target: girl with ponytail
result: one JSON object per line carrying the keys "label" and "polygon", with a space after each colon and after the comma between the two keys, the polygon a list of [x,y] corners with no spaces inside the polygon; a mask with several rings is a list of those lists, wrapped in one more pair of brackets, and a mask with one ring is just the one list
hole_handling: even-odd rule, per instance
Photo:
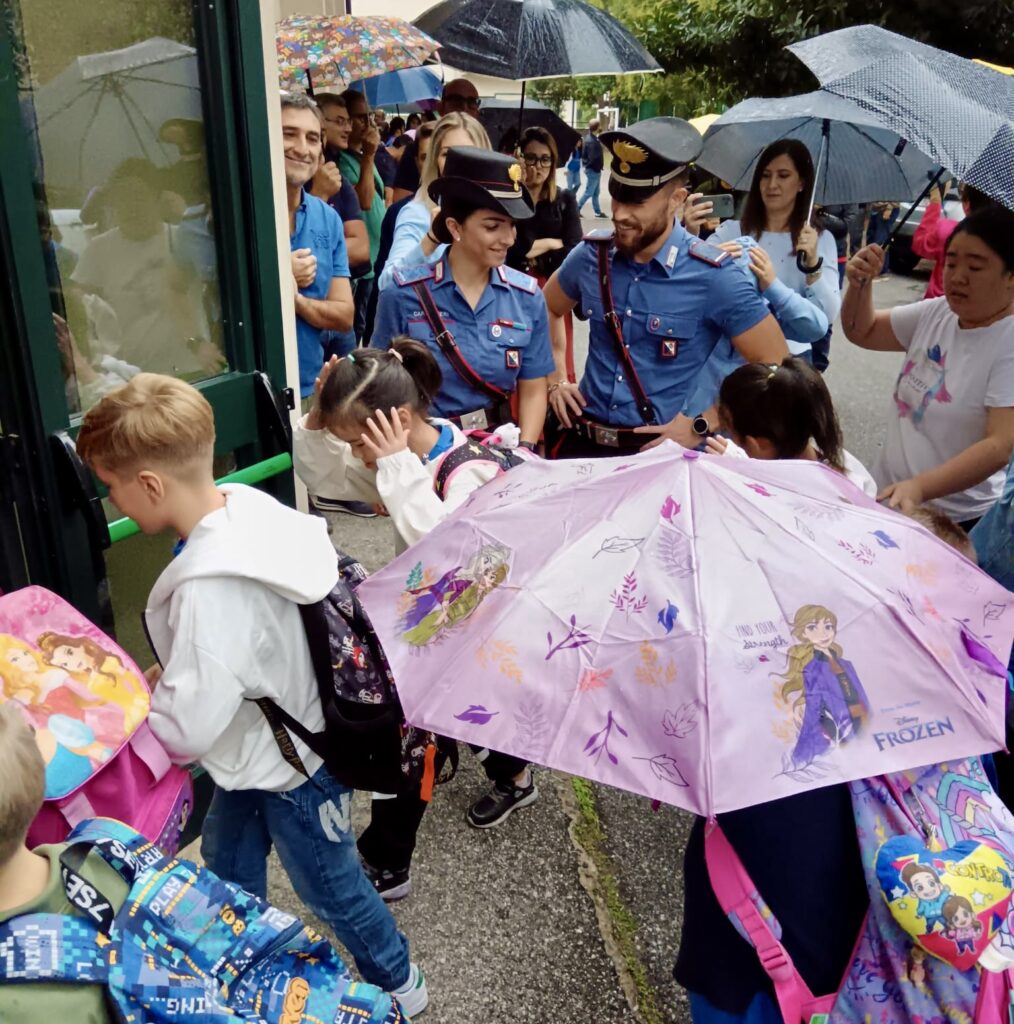
{"label": "girl with ponytail", "polygon": [[[358,349],[342,359],[333,358],[325,364],[315,384],[313,407],[296,428],[293,447],[296,470],[312,494],[339,499],[382,503],[393,520],[399,551],[420,539],[477,489],[504,471],[501,462],[480,445],[473,442],[452,421],[429,416],[430,404],[442,387],[441,371],[427,344],[404,337],[394,337],[388,350]],[[411,891],[410,867],[418,829],[428,804],[417,792],[373,800],[370,825],[357,841],[365,870],[384,900],[401,899]],[[474,748],[494,788],[472,804],[467,820],[476,828],[494,827],[515,810],[535,802],[539,794],[527,762],[509,755]],[[503,427],[497,442],[504,449],[512,440]],[[436,773],[439,779],[443,761],[438,759]]]}
{"label": "girl with ponytail", "polygon": [[312,494],[341,501],[352,500],[383,504],[396,530],[396,545],[400,551],[421,538],[474,491],[503,471],[494,459],[467,459],[444,480],[439,472],[447,456],[468,442],[465,434],[449,420],[430,417],[430,406],[442,383],[441,370],[426,344],[399,336],[387,350],[361,348],[341,359],[331,357],[315,382],[313,408],[300,422],[294,434],[294,459],[297,473]]}
{"label": "girl with ponytail", "polygon": [[710,437],[706,447],[711,453],[737,455],[770,460],[797,459],[822,462],[846,476],[854,484],[874,498],[877,491],[873,478],[858,460],[843,448],[841,430],[829,391],[821,375],[802,359],[788,357],[780,365],[748,364],[737,369],[724,380],[719,393],[719,417],[723,429],[732,438]]}

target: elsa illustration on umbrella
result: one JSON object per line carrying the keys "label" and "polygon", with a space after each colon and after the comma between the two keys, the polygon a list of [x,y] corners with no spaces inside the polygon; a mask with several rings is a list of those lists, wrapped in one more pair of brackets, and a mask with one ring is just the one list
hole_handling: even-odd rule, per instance
{"label": "elsa illustration on umbrella", "polygon": [[412,646],[425,646],[437,640],[445,630],[453,629],[469,618],[487,596],[507,579],[511,552],[508,548],[497,544],[483,545],[464,568],[460,566],[446,573],[435,584],[407,591],[413,599],[412,605],[402,620],[403,640]]}
{"label": "elsa illustration on umbrella", "polygon": [[852,663],[843,657],[843,649],[837,641],[837,616],[827,608],[817,605],[805,605],[796,612],[791,631],[797,642],[787,653],[788,663],[781,692],[782,698],[791,703],[800,727],[791,757],[797,767],[805,766],[858,733],[869,714],[868,698]]}

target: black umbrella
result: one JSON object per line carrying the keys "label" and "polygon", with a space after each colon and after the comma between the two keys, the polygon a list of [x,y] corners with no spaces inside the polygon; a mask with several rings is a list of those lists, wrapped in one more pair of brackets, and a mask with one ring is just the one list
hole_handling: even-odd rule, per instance
{"label": "black umbrella", "polygon": [[663,70],[649,52],[612,16],[580,0],[444,0],[417,17],[413,24],[441,44],[441,61],[463,71],[522,81],[521,110],[525,104],[525,80],[552,77],[658,72]]}
{"label": "black umbrella", "polygon": [[580,134],[564,122],[554,110],[537,101],[528,101],[522,111],[515,100],[483,100],[482,109],[482,122],[496,148],[501,149],[503,141],[508,133],[514,133],[515,142],[525,127],[535,126],[545,129],[554,139],[561,162],[565,162],[580,138]]}

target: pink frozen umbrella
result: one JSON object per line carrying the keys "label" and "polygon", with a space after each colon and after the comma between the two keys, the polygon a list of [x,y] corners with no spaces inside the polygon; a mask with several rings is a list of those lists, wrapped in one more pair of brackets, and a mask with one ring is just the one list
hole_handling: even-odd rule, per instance
{"label": "pink frozen umbrella", "polygon": [[832,470],[815,463],[740,460],[692,454],[670,443],[632,458],[527,463],[483,488],[427,537],[362,585],[363,599],[388,655],[407,716],[414,724],[705,814],[724,812],[817,787],[999,749],[1004,743],[1005,671],[1014,632],[1014,597],[915,522],[878,506]]}

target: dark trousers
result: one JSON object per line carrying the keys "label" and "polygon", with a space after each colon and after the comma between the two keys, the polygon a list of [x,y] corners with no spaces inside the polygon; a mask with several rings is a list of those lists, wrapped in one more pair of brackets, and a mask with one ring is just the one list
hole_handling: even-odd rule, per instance
{"label": "dark trousers", "polygon": [[[546,457],[553,459],[589,458],[608,458],[636,454],[637,448],[621,448],[601,445],[571,430],[566,430],[553,423],[552,416],[546,426]],[[647,435],[642,443],[648,443],[652,438]]]}
{"label": "dark trousers", "polygon": [[823,373],[829,366],[829,353],[833,328],[830,326],[824,337],[817,341],[812,343],[811,350],[812,364],[818,372]]}
{"label": "dark trousers", "polygon": [[367,315],[371,297],[375,289],[375,278],[360,278],[353,281],[353,294],[355,311],[353,328],[357,343],[362,345],[366,327]]}
{"label": "dark trousers", "polygon": [[[374,798],[371,805],[371,822],[358,839],[358,849],[363,859],[375,869],[395,872],[409,869],[416,844],[417,834],[429,803],[421,799],[417,790],[390,798]],[[470,749],[477,755],[488,778],[494,783],[508,784],[527,767],[527,762],[513,756],[469,745]],[[443,765],[442,758],[438,756],[436,768],[438,778]]]}

